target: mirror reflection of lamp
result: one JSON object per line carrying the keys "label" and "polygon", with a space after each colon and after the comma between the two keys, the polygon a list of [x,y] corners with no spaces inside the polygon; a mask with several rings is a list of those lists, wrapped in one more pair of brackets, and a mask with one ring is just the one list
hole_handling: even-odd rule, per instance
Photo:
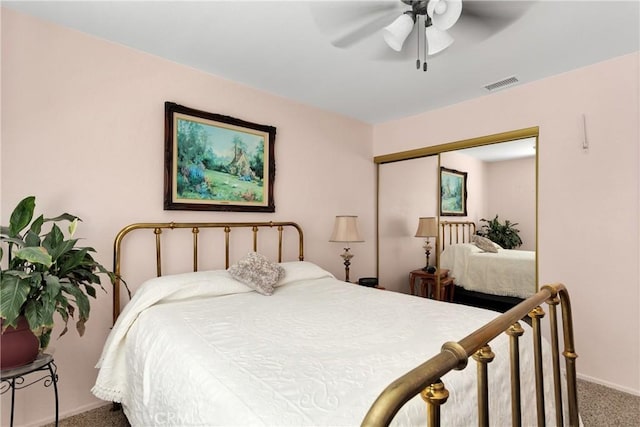
{"label": "mirror reflection of lamp", "polygon": [[364,242],[358,230],[357,223],[357,216],[341,215],[340,216],[336,216],[333,231],[329,240],[331,242],[341,242],[346,243],[344,251],[340,256],[343,258],[345,267],[345,281],[349,283],[349,275],[350,261],[354,255],[350,252],[350,242]]}
{"label": "mirror reflection of lamp", "polygon": [[416,232],[415,237],[420,237],[425,238],[425,244],[422,246],[425,250],[426,260],[426,264],[423,270],[430,272],[435,272],[435,267],[430,268],[429,263],[429,259],[431,251],[433,248],[430,243],[429,238],[438,236],[438,231],[437,222],[435,217],[420,217],[418,227]]}

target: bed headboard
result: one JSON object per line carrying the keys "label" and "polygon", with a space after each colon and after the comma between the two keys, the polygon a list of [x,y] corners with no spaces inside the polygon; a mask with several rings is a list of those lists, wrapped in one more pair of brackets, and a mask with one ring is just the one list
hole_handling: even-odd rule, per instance
{"label": "bed headboard", "polygon": [[[114,242],[114,272],[116,279],[114,284],[113,301],[113,321],[115,322],[121,310],[120,292],[123,278],[126,282],[126,276],[122,276],[122,256],[123,252],[122,243],[124,238],[133,232],[150,231],[155,235],[155,253],[156,275],[162,276],[163,255],[162,235],[164,230],[188,230],[191,234],[192,246],[191,253],[192,266],[188,268],[193,271],[198,271],[199,249],[203,246],[199,240],[199,236],[206,230],[213,229],[222,229],[224,236],[224,268],[228,269],[230,265],[232,230],[239,229],[250,230],[249,237],[251,241],[247,243],[247,233],[237,233],[239,239],[243,239],[244,247],[250,248],[254,251],[258,251],[258,239],[260,229],[269,228],[277,230],[277,238],[269,237],[269,243],[276,241],[277,253],[277,262],[282,262],[284,250],[283,246],[285,229],[289,230],[293,229],[297,232],[298,252],[297,260],[304,261],[303,232],[300,226],[293,222],[237,222],[223,223],[201,222],[178,223],[172,222],[168,223],[139,223],[131,224],[123,228],[117,235]],[[183,231],[184,236],[189,236]]]}
{"label": "bed headboard", "polygon": [[445,249],[447,245],[462,243],[471,243],[472,236],[476,234],[476,224],[472,221],[440,221],[440,234],[441,250]]}

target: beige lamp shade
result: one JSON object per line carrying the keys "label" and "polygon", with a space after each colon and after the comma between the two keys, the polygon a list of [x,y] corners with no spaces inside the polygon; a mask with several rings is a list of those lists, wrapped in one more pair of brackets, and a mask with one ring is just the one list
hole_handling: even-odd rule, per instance
{"label": "beige lamp shade", "polygon": [[344,215],[340,216],[336,216],[333,230],[329,242],[364,242],[359,232],[357,225],[357,216],[351,216]]}
{"label": "beige lamp shade", "polygon": [[435,217],[419,217],[419,222],[415,237],[437,237],[438,233],[437,222]]}

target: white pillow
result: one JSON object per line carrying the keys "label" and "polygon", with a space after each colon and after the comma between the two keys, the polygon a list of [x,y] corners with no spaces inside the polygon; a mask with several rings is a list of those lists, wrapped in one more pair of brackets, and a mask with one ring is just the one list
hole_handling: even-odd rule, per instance
{"label": "white pillow", "polygon": [[473,243],[479,248],[486,252],[497,253],[498,251],[496,247],[496,244],[489,239],[478,235],[474,235],[472,238]]}
{"label": "white pillow", "polygon": [[229,274],[235,279],[239,281],[263,295],[272,295],[274,290],[274,286],[284,275],[284,268],[278,264],[271,261],[264,256],[256,252],[250,252],[235,264],[228,269]]}
{"label": "white pillow", "polygon": [[276,285],[276,287],[282,286],[296,281],[305,280],[309,280],[328,277],[335,278],[332,274],[313,263],[305,261],[292,261],[290,262],[284,262],[279,264],[284,270],[284,274],[280,281]]}

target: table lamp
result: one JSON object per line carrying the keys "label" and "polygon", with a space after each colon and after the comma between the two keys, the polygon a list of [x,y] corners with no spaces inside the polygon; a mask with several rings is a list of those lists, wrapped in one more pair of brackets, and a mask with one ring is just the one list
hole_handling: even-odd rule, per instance
{"label": "table lamp", "polygon": [[341,242],[346,243],[344,251],[340,256],[344,259],[345,271],[345,281],[349,282],[349,274],[350,260],[354,255],[348,251],[350,251],[349,243],[354,242],[362,242],[364,241],[360,235],[357,225],[357,216],[342,215],[336,216],[333,230],[329,242]]}
{"label": "table lamp", "polygon": [[437,222],[435,217],[420,217],[418,227],[416,232],[415,237],[421,237],[425,238],[425,244],[422,246],[425,250],[426,260],[426,264],[423,270],[425,271],[429,271],[429,261],[430,253],[433,248],[430,244],[429,237],[438,237],[438,231]]}

